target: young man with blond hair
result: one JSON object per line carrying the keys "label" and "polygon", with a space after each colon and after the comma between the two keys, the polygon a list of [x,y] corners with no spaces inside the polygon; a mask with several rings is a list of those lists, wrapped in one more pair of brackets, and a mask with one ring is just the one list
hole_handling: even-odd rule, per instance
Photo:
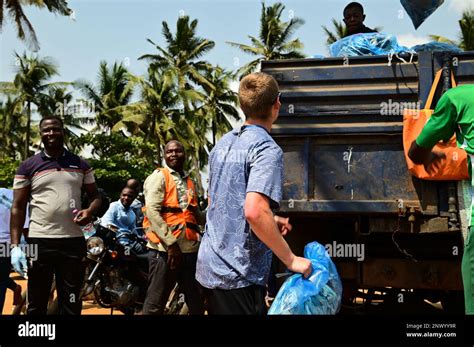
{"label": "young man with blond hair", "polygon": [[312,272],[310,260],[295,256],[282,236],[292,229],[287,218],[275,216],[272,210],[278,208],[282,195],[283,161],[283,152],[269,134],[273,123],[277,120],[280,107],[278,84],[272,76],[262,73],[253,73],[242,79],[239,89],[240,104],[247,120],[240,129],[231,131],[222,137],[210,154],[209,193],[210,202],[207,217],[206,229],[198,255],[196,278],[206,290],[209,314],[265,314],[265,288],[270,270],[272,252],[293,272],[302,273],[306,278]]}

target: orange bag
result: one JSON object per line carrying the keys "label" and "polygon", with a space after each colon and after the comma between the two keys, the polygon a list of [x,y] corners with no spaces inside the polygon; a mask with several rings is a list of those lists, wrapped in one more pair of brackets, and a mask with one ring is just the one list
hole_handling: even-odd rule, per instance
{"label": "orange bag", "polygon": [[[428,173],[425,169],[424,165],[420,164],[414,164],[408,156],[408,152],[413,141],[418,137],[429,118],[433,113],[431,107],[436,89],[440,80],[442,70],[439,70],[436,75],[425,106],[424,110],[416,110],[408,109],[404,110],[403,121],[403,141],[405,157],[409,171],[415,177],[426,180],[460,180],[469,179],[468,162],[467,154],[465,150],[457,147],[455,134],[447,143],[441,141],[433,147],[433,151],[443,152],[447,158],[442,159],[439,169],[433,168],[434,172]],[[455,87],[456,85],[453,74],[451,74],[452,86]]]}

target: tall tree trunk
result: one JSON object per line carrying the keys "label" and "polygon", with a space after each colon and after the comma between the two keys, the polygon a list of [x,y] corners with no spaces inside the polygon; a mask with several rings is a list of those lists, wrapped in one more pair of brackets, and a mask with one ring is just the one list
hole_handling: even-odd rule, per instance
{"label": "tall tree trunk", "polygon": [[23,159],[24,159],[28,158],[29,154],[30,135],[31,129],[30,130],[31,124],[31,102],[29,101],[27,101],[27,118],[26,133],[25,146],[24,151],[24,155]]}
{"label": "tall tree trunk", "polygon": [[199,161],[197,158],[198,153],[197,155],[193,155],[191,162],[192,162],[192,165],[196,171],[195,176],[196,190],[199,196],[203,196],[204,195],[204,191],[202,181],[200,166]]}
{"label": "tall tree trunk", "polygon": [[160,137],[158,133],[157,132],[157,120],[156,115],[152,115],[152,120],[151,129],[149,133],[146,133],[146,137],[144,138],[148,141],[149,140],[153,141],[154,140],[150,137],[155,135],[156,139],[156,156],[158,164],[160,167],[162,165],[161,152],[161,147],[160,149],[161,144]]}
{"label": "tall tree trunk", "polygon": [[212,122],[212,144],[214,148],[216,141],[216,121],[215,117],[213,117]]}
{"label": "tall tree trunk", "polygon": [[161,168],[162,164],[161,151],[161,144],[159,136],[156,135],[157,139],[156,141],[157,153],[156,153],[158,164]]}

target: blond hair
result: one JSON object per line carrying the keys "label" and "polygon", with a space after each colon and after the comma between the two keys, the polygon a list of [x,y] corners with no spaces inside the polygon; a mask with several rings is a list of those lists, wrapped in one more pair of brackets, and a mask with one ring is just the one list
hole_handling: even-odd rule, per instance
{"label": "blond hair", "polygon": [[279,89],[277,81],[271,76],[261,72],[257,72],[248,75],[241,80],[239,88],[239,96],[240,106],[245,115],[246,119],[251,118],[264,120],[270,117],[272,107],[278,97]]}

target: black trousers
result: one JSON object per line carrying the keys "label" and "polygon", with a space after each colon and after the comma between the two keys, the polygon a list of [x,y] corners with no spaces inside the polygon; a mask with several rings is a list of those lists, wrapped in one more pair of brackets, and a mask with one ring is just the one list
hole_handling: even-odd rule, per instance
{"label": "black trousers", "polygon": [[83,261],[86,254],[86,240],[81,236],[80,238],[65,238],[61,239],[41,238],[29,238],[27,243],[38,245],[38,258],[34,261],[29,260],[28,265],[27,314],[36,315],[46,315],[53,279],[55,276],[59,308],[59,314],[80,315],[82,308],[82,302],[80,298],[80,293],[84,279],[85,266]]}
{"label": "black trousers", "polygon": [[148,287],[143,308],[143,314],[154,314],[158,315],[163,314],[166,303],[173,288],[177,282],[185,296],[185,301],[189,309],[189,313],[193,315],[204,314],[203,301],[200,285],[195,278],[197,253],[183,253],[181,263],[178,269],[171,270],[167,264],[167,253],[154,250],[150,250],[149,257]]}
{"label": "black trousers", "polygon": [[219,289],[205,289],[205,293],[208,301],[208,313],[211,315],[265,315],[267,312],[265,301],[266,288],[264,286],[254,285],[247,287],[227,290]]}

